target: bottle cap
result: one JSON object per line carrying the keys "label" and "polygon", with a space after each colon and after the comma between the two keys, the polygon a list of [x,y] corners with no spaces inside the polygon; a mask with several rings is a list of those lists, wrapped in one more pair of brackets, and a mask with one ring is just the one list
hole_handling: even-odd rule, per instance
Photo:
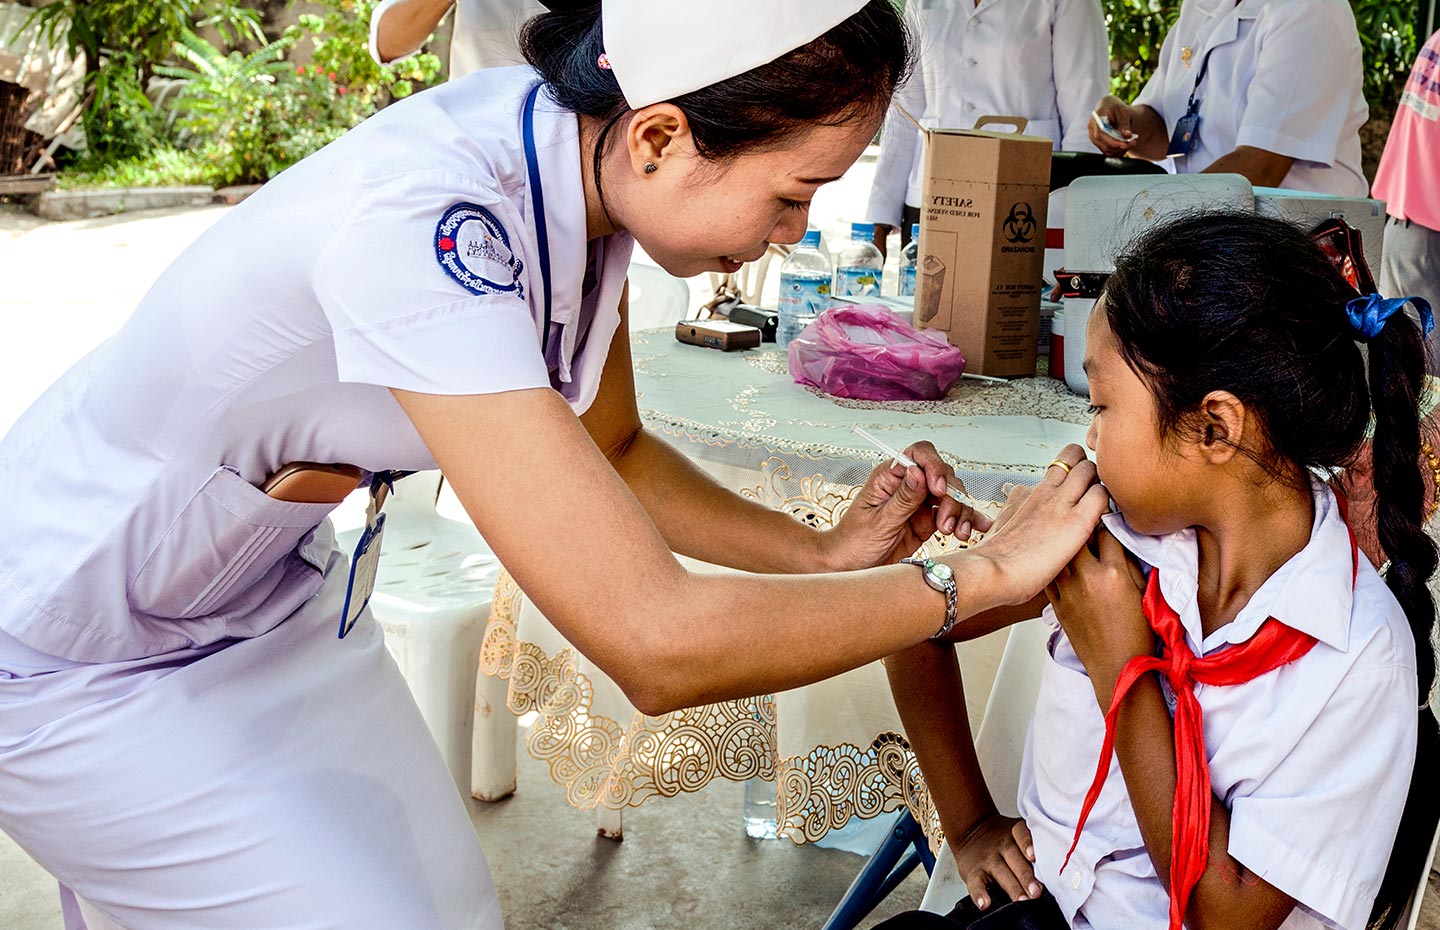
{"label": "bottle cap", "polygon": [[920,232],[920,225],[917,223],[911,225],[911,235],[912,239],[917,238]]}
{"label": "bottle cap", "polygon": [[821,232],[817,229],[807,229],[800,243],[800,247],[812,247],[818,249],[821,241]]}
{"label": "bottle cap", "polygon": [[873,238],[874,232],[874,223],[865,223],[857,222],[851,224],[851,236],[852,240],[869,240]]}

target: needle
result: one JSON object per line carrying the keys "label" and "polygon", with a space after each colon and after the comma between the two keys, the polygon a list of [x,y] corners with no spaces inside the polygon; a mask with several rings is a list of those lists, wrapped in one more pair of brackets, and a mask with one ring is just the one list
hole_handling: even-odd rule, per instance
{"label": "needle", "polygon": [[[918,467],[916,463],[903,453],[893,448],[857,424],[852,427],[852,432],[866,440],[876,448],[897,463],[907,467]],[[976,510],[980,510],[980,504],[974,499],[947,481],[946,492],[949,497]]]}

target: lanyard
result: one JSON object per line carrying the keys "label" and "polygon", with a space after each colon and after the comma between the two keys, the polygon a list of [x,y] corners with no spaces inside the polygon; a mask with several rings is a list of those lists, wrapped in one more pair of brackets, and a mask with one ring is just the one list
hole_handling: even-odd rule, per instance
{"label": "lanyard", "polygon": [[1201,65],[1192,88],[1187,107],[1187,114],[1192,114],[1198,112],[1198,96],[1199,88],[1207,74],[1210,56],[1215,49],[1212,45],[1202,56]]}
{"label": "lanyard", "polygon": [[543,290],[543,311],[542,352],[548,352],[548,340],[550,335],[552,311],[550,266],[549,261],[548,234],[545,216],[543,191],[534,134],[534,110],[537,97],[543,85],[538,82],[530,91],[525,101],[522,120],[523,142],[529,186],[533,209],[539,267]]}

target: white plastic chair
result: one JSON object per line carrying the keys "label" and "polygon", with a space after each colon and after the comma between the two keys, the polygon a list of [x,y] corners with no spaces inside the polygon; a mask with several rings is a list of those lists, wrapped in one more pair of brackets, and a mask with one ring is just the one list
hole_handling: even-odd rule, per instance
{"label": "white plastic chair", "polygon": [[627,273],[629,284],[629,328],[632,332],[672,325],[686,318],[690,302],[690,287],[681,279],[674,277],[657,266],[632,262]]}
{"label": "white plastic chair", "polygon": [[[1037,618],[1015,625],[1009,634],[976,737],[977,756],[989,790],[999,812],[1007,816],[1016,817],[1019,777],[1029,722],[1038,697],[1045,652],[1045,625]],[[947,842],[942,844],[920,909],[945,914],[968,893]]]}
{"label": "white plastic chair", "polygon": [[709,276],[712,285],[717,291],[722,284],[728,282],[732,291],[739,294],[743,303],[753,306],[761,305],[764,288],[771,267],[775,259],[783,260],[794,250],[795,246],[771,244],[760,258],[753,262],[746,263],[735,274],[725,275],[711,272]]}
{"label": "white plastic chair", "polygon": [[[425,721],[460,790],[483,800],[499,800],[515,791],[517,722],[505,709],[506,688],[503,682],[477,681],[479,652],[501,566],[473,525],[438,515],[435,507],[442,481],[440,471],[417,472],[399,481],[386,504],[386,527],[371,610],[384,632],[386,644],[409,685]],[[352,552],[360,530],[340,534],[341,549]],[[477,713],[477,702],[488,699],[492,705],[488,714]]]}

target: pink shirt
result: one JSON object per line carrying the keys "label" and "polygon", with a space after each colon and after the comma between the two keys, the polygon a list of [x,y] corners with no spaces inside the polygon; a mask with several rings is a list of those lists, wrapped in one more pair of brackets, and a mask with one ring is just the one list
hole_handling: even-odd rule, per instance
{"label": "pink shirt", "polygon": [[1420,52],[1402,96],[1375,179],[1373,197],[1387,202],[1387,211],[1392,217],[1411,220],[1431,229],[1440,230],[1440,136],[1440,31],[1436,31]]}

